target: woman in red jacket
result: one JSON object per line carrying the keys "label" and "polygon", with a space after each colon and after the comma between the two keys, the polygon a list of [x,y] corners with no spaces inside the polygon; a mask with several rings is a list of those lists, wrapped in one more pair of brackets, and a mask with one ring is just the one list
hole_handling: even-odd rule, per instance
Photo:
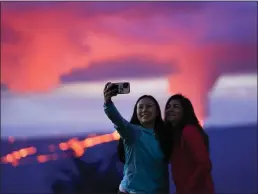
{"label": "woman in red jacket", "polygon": [[203,129],[198,120],[195,114],[194,109],[189,99],[180,94],[177,94],[170,97],[166,104],[165,109],[165,121],[171,132],[172,141],[172,149],[171,160],[172,174],[176,189],[177,194],[214,194],[214,189],[213,182],[211,174],[211,169],[212,167],[209,155],[209,140],[208,136]]}

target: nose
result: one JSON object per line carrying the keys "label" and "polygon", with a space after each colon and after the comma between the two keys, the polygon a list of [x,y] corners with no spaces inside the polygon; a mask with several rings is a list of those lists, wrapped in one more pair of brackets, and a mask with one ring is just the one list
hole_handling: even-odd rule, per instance
{"label": "nose", "polygon": [[144,106],[142,110],[142,112],[145,112],[147,109],[148,108]]}

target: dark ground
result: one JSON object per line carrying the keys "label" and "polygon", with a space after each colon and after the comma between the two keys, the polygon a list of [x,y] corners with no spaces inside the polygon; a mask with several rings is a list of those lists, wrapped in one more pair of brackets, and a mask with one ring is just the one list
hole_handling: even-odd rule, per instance
{"label": "dark ground", "polygon": [[[122,166],[118,161],[115,151],[117,142],[111,142],[102,144],[88,149],[82,159],[84,162],[67,159],[52,161],[42,164],[37,163],[33,156],[29,157],[24,160],[24,164],[17,167],[13,167],[7,164],[1,164],[1,193],[51,193],[51,183],[57,180],[69,181],[65,184],[68,190],[71,185],[70,180],[65,175],[61,173],[61,169],[66,169],[78,174],[76,167],[80,166],[81,170],[85,171],[85,185],[87,189],[86,193],[116,193],[120,179]],[[257,174],[257,125],[250,125],[246,126],[216,128],[207,129],[210,137],[211,147],[211,156],[213,164],[213,176],[217,193],[238,193],[253,194],[258,193],[257,188],[258,183]],[[37,147],[40,154],[45,154],[49,153],[48,144],[57,144],[63,140],[63,138],[51,138],[47,139],[21,140],[15,142],[15,144],[10,144],[4,140],[1,141],[1,156],[11,151],[32,145]],[[86,135],[80,138],[85,138]],[[69,139],[70,137],[64,138]]]}

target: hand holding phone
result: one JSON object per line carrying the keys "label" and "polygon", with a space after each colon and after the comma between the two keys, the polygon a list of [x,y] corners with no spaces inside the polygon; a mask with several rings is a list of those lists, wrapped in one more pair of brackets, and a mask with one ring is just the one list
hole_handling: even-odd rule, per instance
{"label": "hand holding phone", "polygon": [[119,83],[113,83],[112,87],[111,85],[111,90],[117,90],[117,94],[126,94],[130,93],[130,83],[128,82],[121,82]]}
{"label": "hand holding phone", "polygon": [[117,95],[118,94],[126,94],[130,93],[130,83],[128,82],[114,83],[110,83],[110,82],[106,84],[104,90],[104,99],[105,103],[111,100],[112,97]]}

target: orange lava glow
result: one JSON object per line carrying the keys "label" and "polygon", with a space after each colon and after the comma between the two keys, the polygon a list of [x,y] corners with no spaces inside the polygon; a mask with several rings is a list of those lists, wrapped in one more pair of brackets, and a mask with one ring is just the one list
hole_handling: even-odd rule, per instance
{"label": "orange lava glow", "polygon": [[4,163],[10,163],[14,166],[17,166],[20,159],[24,158],[30,155],[34,155],[37,151],[38,150],[34,147],[29,147],[27,148],[23,148],[19,150],[14,151],[10,153],[5,156],[2,157],[1,162]]}
{"label": "orange lava glow", "polygon": [[[110,142],[116,140],[120,138],[119,134],[115,131],[114,133],[97,136],[95,135],[90,135],[90,136],[82,140],[81,141],[76,138],[75,137],[70,139],[66,142],[62,142],[57,146],[52,144],[48,146],[49,150],[52,152],[59,148],[61,151],[65,151],[70,149],[73,150],[74,154],[76,157],[80,157],[84,154],[86,149],[94,146],[100,144]],[[20,160],[27,157],[31,155],[35,155],[37,152],[37,148],[35,147],[29,147],[27,148],[23,148],[19,150],[14,151],[1,158],[1,163],[6,164],[10,163],[14,166],[18,166]],[[48,161],[55,160],[57,160],[59,157],[57,153],[53,153],[53,154],[40,155],[36,155],[36,161],[39,163],[44,163]],[[63,155],[61,156],[65,156],[67,155]]]}

